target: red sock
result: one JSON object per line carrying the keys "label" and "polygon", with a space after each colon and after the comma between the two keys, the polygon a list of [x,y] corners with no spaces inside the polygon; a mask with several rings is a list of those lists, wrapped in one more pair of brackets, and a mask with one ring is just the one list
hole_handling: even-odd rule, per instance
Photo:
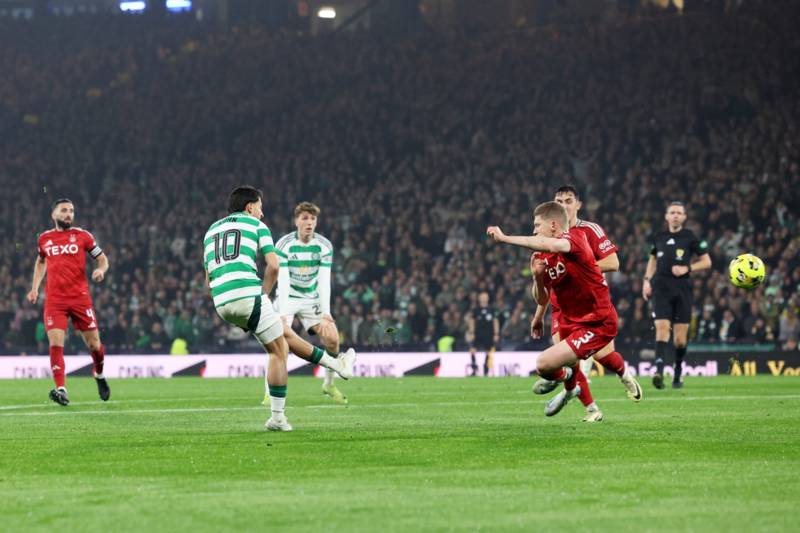
{"label": "red sock", "polygon": [[581,390],[578,396],[579,399],[584,406],[588,406],[593,403],[593,399],[586,376],[578,368],[577,374],[578,372],[577,380]]}
{"label": "red sock", "polygon": [[566,374],[564,367],[559,367],[558,369],[551,372],[544,372],[546,373],[539,372],[540,377],[552,381],[556,381],[560,382],[565,380]]}
{"label": "red sock", "polygon": [[65,387],[65,373],[64,350],[64,346],[50,346],[50,360],[52,373],[56,388]]}
{"label": "red sock", "polygon": [[572,367],[572,373],[569,378],[564,381],[564,387],[568,392],[574,389],[578,382],[578,374],[582,374],[578,366]]}
{"label": "red sock", "polygon": [[95,375],[103,373],[104,361],[104,345],[101,344],[98,350],[92,351],[91,354],[94,363],[93,366],[94,373]]}
{"label": "red sock", "polygon": [[602,365],[607,369],[611,371],[616,373],[620,377],[624,374],[625,368],[625,364],[624,360],[620,354],[615,351],[607,355],[598,361]]}

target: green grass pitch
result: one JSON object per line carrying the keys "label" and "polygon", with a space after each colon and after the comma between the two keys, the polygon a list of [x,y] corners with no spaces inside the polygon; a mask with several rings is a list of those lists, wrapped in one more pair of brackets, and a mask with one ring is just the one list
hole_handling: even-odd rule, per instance
{"label": "green grass pitch", "polygon": [[530,393],[531,379],[360,379],[340,383],[352,402],[348,408],[332,405],[320,394],[320,379],[290,378],[287,414],[296,431],[288,434],[268,433],[262,428],[268,414],[260,404],[262,383],[255,379],[207,380],[191,378],[111,381],[112,402],[100,403],[92,379],[74,378],[68,382],[72,405],[66,408],[47,402],[48,381],[5,381],[0,386],[0,529],[7,531],[314,531],[509,531],[558,530],[587,531],[798,531],[800,492],[800,378],[688,378],[685,389],[656,391],[644,381],[645,398],[639,405],[628,401],[615,377],[596,378],[591,386],[607,420],[594,426],[580,421],[583,411],[577,399],[554,418],[543,417],[543,399]]}

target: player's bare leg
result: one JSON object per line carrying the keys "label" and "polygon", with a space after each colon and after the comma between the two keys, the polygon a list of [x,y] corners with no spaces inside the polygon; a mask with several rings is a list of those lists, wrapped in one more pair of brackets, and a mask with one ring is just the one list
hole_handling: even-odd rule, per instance
{"label": "player's bare leg", "polygon": [[267,377],[270,401],[271,416],[264,426],[270,431],[293,431],[285,415],[285,404],[287,391],[288,375],[287,367],[288,349],[285,337],[281,336],[273,341],[266,343],[264,346],[269,355]]}
{"label": "player's bare leg", "polygon": [[664,359],[665,355],[663,352],[667,349],[670,336],[671,322],[665,319],[655,319],[656,339],[656,372],[653,377],[652,384],[657,389],[664,389],[663,379]]}
{"label": "player's bare leg", "polygon": [[617,374],[626,391],[628,398],[636,402],[641,401],[643,395],[641,387],[626,364],[621,355],[615,349],[614,340],[594,355],[594,359],[605,368]]}
{"label": "player's bare leg", "polygon": [[[338,328],[332,318],[324,314],[319,325],[312,326],[311,331],[319,337],[328,354],[338,357],[340,348]],[[336,372],[326,367],[324,380],[322,388],[323,393],[327,395],[335,402],[341,404],[347,404],[348,401],[345,395],[335,386],[334,381]]]}
{"label": "player's bare leg", "polygon": [[309,343],[296,334],[288,325],[284,324],[284,336],[291,352],[300,358],[332,370],[345,380],[350,379],[353,375],[353,367],[355,362],[356,356],[355,352],[352,348],[348,350],[338,358],[334,358],[323,350]]}
{"label": "player's bare leg", "polygon": [[683,387],[683,382],[681,378],[682,374],[682,367],[686,352],[688,340],[689,323],[675,323],[673,326],[673,340],[675,351],[674,375],[673,380],[672,387],[677,389]]}
{"label": "player's bare leg", "polygon": [[[322,349],[304,340],[284,321],[283,327],[284,335],[288,345],[288,350],[295,355],[316,365],[322,366],[333,371],[346,380],[352,378],[356,355],[355,351],[351,348],[336,358],[327,353]],[[268,391],[262,404],[266,406],[268,399]]]}
{"label": "player's bare leg", "polygon": [[[559,394],[548,402],[545,407],[545,415],[550,416],[557,414],[572,398],[580,396],[583,389],[576,384],[582,374],[578,366],[579,359],[569,344],[565,341],[561,341],[541,353],[536,364],[536,372],[544,379],[558,383],[565,382],[567,387],[564,395]],[[586,387],[588,392],[588,383]]]}
{"label": "player's bare leg", "polygon": [[[551,381],[543,378],[535,382],[532,389],[535,394],[547,394],[555,390],[558,386],[558,382]],[[556,332],[552,334],[552,338],[554,345],[560,343],[560,334]]]}
{"label": "player's bare leg", "polygon": [[106,401],[110,398],[110,388],[105,377],[103,372],[104,366],[104,355],[105,357],[104,347],[100,341],[99,330],[92,330],[80,331],[81,336],[91,355],[93,362],[93,374],[98,390],[98,394],[101,400]]}
{"label": "player's bare leg", "polygon": [[55,386],[49,393],[49,398],[60,405],[65,406],[69,404],[65,383],[65,374],[64,347],[66,332],[62,329],[49,329],[47,333],[49,344],[51,370]]}

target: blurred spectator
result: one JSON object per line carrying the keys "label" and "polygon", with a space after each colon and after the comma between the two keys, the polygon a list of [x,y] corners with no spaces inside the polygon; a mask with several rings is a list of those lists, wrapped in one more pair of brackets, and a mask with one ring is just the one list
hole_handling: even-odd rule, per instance
{"label": "blurred spectator", "polygon": [[[36,350],[41,307],[25,304],[37,233],[50,227],[48,202],[59,195],[74,198],[77,224],[91,230],[109,257],[111,268],[104,283],[91,286],[109,353],[137,350],[166,352],[175,337],[186,338],[193,352],[236,351],[251,342],[242,332],[224,326],[215,315],[205,284],[199,249],[206,226],[224,213],[224,196],[245,181],[263,187],[265,220],[276,236],[291,230],[291,208],[303,198],[329,209],[320,229],[335,244],[333,316],[342,321],[346,342],[375,348],[406,339],[431,345],[445,334],[464,344],[464,313],[474,305],[469,295],[489,290],[506,329],[519,339],[525,311],[531,312],[526,252],[489,245],[482,230],[491,221],[514,233],[531,231],[531,209],[563,183],[576,182],[585,198],[583,216],[602,225],[620,247],[621,271],[609,280],[621,317],[620,343],[650,337],[648,311],[638,300],[648,235],[663,224],[659,215],[668,200],[687,201],[691,227],[709,241],[715,270],[696,277],[697,302],[710,299],[697,321],[697,339],[707,342],[776,336],[783,345],[797,338],[796,298],[800,284],[800,187],[800,147],[797,141],[799,54],[793,53],[800,4],[780,1],[745,3],[729,14],[695,10],[682,14],[504,32],[439,32],[429,29],[394,40],[364,32],[314,37],[268,30],[259,24],[221,32],[196,24],[192,17],[153,18],[97,16],[23,22],[0,19],[0,72],[0,124],[0,194],[6,225],[0,235],[0,348],[8,354]],[[769,272],[764,287],[751,291],[734,290],[725,271],[728,258],[745,251],[764,258]],[[389,312],[380,320],[375,308]]]}

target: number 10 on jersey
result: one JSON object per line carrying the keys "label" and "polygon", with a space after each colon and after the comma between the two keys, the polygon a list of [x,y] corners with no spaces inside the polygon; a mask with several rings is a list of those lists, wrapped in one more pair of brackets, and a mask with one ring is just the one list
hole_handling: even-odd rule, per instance
{"label": "number 10 on jersey", "polygon": [[214,248],[215,262],[218,264],[223,260],[227,261],[235,259],[240,255],[241,234],[240,230],[232,229],[222,233],[218,233],[213,236],[214,242]]}

